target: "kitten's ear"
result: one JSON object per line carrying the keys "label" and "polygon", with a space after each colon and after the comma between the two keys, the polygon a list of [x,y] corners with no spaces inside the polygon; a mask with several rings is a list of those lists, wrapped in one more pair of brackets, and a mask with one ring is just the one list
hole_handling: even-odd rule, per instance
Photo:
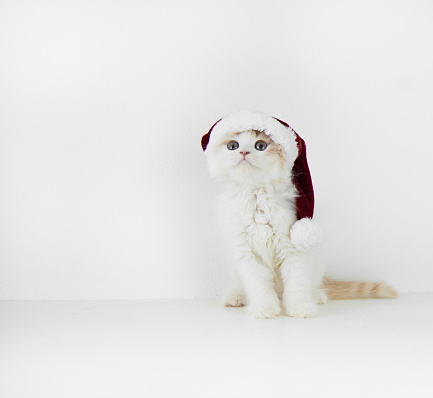
{"label": "kitten's ear", "polygon": [[222,120],[223,119],[219,119],[210,129],[209,132],[202,136],[201,143],[201,144],[203,151],[205,151],[209,142],[210,136],[212,131],[216,124]]}

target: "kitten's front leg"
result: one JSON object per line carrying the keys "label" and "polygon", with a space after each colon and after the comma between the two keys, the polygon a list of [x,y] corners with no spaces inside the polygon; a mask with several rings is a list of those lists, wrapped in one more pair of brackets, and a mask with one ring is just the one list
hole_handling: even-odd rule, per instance
{"label": "kitten's front leg", "polygon": [[288,316],[304,318],[314,317],[317,313],[317,307],[313,295],[313,291],[311,273],[311,264],[303,258],[303,254],[289,253],[284,260],[281,265],[280,271],[282,280],[284,285],[284,291],[282,299],[285,311]]}
{"label": "kitten's front leg", "polygon": [[274,287],[274,278],[275,276],[271,269],[258,262],[255,256],[252,253],[244,255],[238,267],[239,271],[245,290],[247,296],[247,300],[249,304],[248,309],[248,316],[255,318],[276,318],[281,312],[280,301]]}
{"label": "kitten's front leg", "polygon": [[222,305],[229,307],[240,307],[245,306],[247,302],[245,292],[237,270],[234,267],[229,270],[230,278],[230,287],[227,291],[222,300]]}

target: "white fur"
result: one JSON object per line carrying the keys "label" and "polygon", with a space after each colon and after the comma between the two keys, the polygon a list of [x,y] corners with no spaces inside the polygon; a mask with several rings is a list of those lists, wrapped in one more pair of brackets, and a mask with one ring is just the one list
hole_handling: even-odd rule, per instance
{"label": "white fur", "polygon": [[[291,170],[295,159],[290,157],[297,151],[296,142],[289,140],[284,166],[276,156],[265,156],[265,152],[254,151],[255,133],[248,131],[238,135],[239,149],[232,152],[219,144],[224,137],[223,133],[213,140],[206,150],[209,168],[212,175],[224,184],[218,207],[225,234],[230,242],[234,252],[235,263],[233,284],[232,289],[224,300],[224,305],[239,306],[247,302],[249,315],[255,318],[274,318],[282,313],[297,317],[313,317],[317,312],[316,303],[326,301],[326,297],[319,289],[323,274],[323,267],[314,261],[314,253],[305,252],[294,245],[290,238],[289,232],[297,221],[295,200],[297,193],[292,183]],[[249,162],[240,162],[240,151],[248,151]],[[241,131],[237,128],[230,131]]]}
{"label": "white fur", "polygon": [[[229,192],[225,191],[220,199],[219,210],[225,233],[231,242],[235,257],[235,266],[240,278],[235,278],[232,288],[225,298],[225,305],[238,306],[249,303],[248,314],[255,318],[272,318],[278,316],[283,310],[288,316],[311,317],[316,314],[316,303],[327,301],[319,289],[323,274],[323,268],[315,260],[313,253],[301,251],[292,244],[288,232],[296,219],[296,212],[283,187],[265,186],[258,188],[250,186],[239,187]],[[242,293],[246,292],[246,301]],[[282,308],[279,306],[282,299]]]}

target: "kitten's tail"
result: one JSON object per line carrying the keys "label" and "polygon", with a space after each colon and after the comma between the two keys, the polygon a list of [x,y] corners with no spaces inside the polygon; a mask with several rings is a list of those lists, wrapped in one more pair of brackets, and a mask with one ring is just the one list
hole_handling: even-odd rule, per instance
{"label": "kitten's tail", "polygon": [[322,288],[326,289],[326,293],[329,299],[334,300],[361,299],[393,298],[397,298],[398,294],[394,289],[394,288],[381,282],[372,282],[350,281],[343,281],[335,280],[324,276],[322,283]]}

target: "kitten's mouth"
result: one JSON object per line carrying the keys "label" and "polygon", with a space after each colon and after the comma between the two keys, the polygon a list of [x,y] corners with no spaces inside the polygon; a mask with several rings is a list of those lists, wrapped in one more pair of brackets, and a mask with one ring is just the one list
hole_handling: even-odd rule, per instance
{"label": "kitten's mouth", "polygon": [[255,167],[255,168],[257,167],[253,165],[246,159],[244,158],[240,160],[237,165],[238,166],[241,164],[245,163],[245,162],[249,164],[251,167]]}

